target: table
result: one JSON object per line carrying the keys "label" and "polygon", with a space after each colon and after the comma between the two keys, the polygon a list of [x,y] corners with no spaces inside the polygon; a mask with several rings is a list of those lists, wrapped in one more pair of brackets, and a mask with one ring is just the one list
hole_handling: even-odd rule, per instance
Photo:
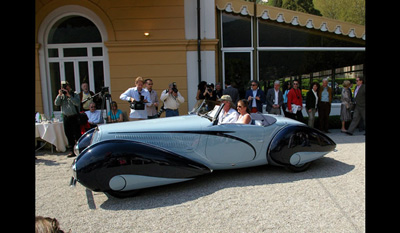
{"label": "table", "polygon": [[35,123],[35,138],[39,137],[45,141],[55,146],[57,151],[60,152],[65,152],[66,150],[66,146],[68,145],[68,141],[66,136],[64,132],[64,126],[62,122],[50,122],[52,123],[47,122],[45,122],[40,123]]}

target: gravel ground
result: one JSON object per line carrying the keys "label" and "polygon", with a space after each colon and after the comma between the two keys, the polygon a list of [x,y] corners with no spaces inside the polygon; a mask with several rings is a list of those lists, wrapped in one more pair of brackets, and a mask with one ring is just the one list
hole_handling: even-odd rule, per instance
{"label": "gravel ground", "polygon": [[356,131],[354,136],[348,136],[337,130],[331,130],[330,136],[337,144],[338,152],[332,152],[323,158],[315,161],[307,171],[302,173],[293,173],[279,167],[267,166],[234,170],[220,171],[186,182],[143,190],[134,197],[123,199],[109,197],[103,193],[91,192],[77,182],[76,187],[69,187],[71,173],[70,166],[74,158],[67,158],[65,153],[52,153],[48,151],[36,152],[35,214],[43,216],[57,218],[63,231],[82,232],[297,232],[365,232],[365,133]]}

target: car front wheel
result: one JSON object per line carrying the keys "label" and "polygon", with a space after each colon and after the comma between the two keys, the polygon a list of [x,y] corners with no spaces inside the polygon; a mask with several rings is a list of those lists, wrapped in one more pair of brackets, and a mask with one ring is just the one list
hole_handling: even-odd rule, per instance
{"label": "car front wheel", "polygon": [[312,162],[307,162],[309,163],[305,163],[300,165],[286,165],[285,168],[293,172],[302,172],[307,170],[310,166]]}

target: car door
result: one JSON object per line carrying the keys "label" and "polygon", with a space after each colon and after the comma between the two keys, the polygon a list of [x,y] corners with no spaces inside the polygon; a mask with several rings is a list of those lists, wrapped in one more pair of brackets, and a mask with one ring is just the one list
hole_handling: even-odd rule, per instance
{"label": "car door", "polygon": [[215,125],[211,127],[207,134],[208,134],[206,149],[206,156],[213,162],[219,164],[235,164],[253,160],[261,149],[264,142],[264,127],[255,125],[233,124],[225,124],[221,125]]}

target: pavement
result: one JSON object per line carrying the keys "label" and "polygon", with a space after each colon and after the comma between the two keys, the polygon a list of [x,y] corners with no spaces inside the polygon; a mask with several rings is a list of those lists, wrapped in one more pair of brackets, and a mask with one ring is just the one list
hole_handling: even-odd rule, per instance
{"label": "pavement", "polygon": [[52,153],[48,151],[36,151],[35,170],[36,174],[35,215],[55,218],[59,221],[61,230],[75,232],[297,232],[365,232],[365,133],[356,131],[352,137],[334,129],[328,134],[337,144],[337,150],[314,162],[307,171],[300,173],[293,173],[280,167],[266,166],[214,172],[191,181],[143,190],[133,197],[122,199],[110,197],[100,192],[92,192],[78,183],[75,188],[69,186],[71,175],[70,167],[74,158],[67,158],[65,153]]}

